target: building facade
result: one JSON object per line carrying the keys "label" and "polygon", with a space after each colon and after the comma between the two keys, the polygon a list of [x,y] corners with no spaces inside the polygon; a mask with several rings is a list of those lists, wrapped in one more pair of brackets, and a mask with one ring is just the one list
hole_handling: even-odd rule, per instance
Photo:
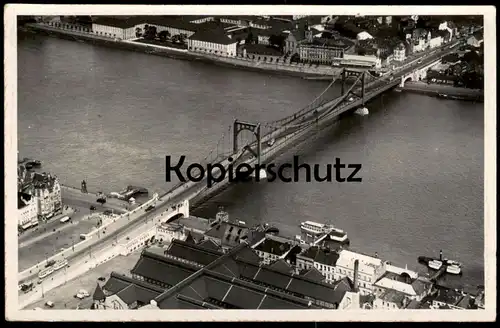
{"label": "building facade", "polygon": [[37,214],[44,218],[49,218],[57,214],[62,212],[62,199],[61,188],[57,177],[47,174],[33,173],[26,185],[23,191],[29,194],[35,199],[37,207]]}
{"label": "building facade", "polygon": [[347,250],[343,250],[339,252],[339,259],[337,260],[334,272],[334,276],[335,280],[339,280],[345,277],[349,277],[350,279],[354,279],[355,273],[355,262],[358,261],[358,288],[361,295],[372,294],[373,292],[373,284],[376,280],[379,273],[379,268],[382,267],[382,261],[378,258],[377,258]]}
{"label": "building facade", "polygon": [[440,47],[443,43],[443,39],[439,31],[434,31],[431,33],[431,37],[429,41],[429,47],[432,49],[438,47]]}
{"label": "building facade", "polygon": [[343,58],[344,52],[343,48],[330,47],[326,47],[314,45],[303,44],[298,46],[298,52],[301,60],[310,63],[318,63],[323,64],[330,65],[337,59]]}
{"label": "building facade", "polygon": [[195,33],[188,38],[188,50],[196,52],[208,53],[220,56],[231,57],[236,56],[237,52],[237,41],[230,38],[226,35],[222,29],[216,29],[214,30],[201,30]]}
{"label": "building facade", "polygon": [[19,192],[18,195],[18,225],[23,229],[27,229],[33,225],[38,223],[38,219],[37,204],[36,199],[30,195],[25,193]]}
{"label": "building facade", "polygon": [[406,50],[405,46],[401,43],[394,49],[394,60],[396,61],[403,62],[406,58]]}

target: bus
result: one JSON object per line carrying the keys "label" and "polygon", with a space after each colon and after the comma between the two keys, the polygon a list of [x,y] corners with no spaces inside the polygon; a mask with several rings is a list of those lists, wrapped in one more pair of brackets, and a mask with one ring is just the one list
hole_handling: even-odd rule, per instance
{"label": "bus", "polygon": [[60,223],[64,223],[68,222],[71,218],[68,216],[64,216],[64,217],[60,219]]}

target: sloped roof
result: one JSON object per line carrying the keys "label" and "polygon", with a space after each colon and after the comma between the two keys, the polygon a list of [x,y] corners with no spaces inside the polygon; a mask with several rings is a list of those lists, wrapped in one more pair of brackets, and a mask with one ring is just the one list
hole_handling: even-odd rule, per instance
{"label": "sloped roof", "polygon": [[219,246],[216,244],[210,239],[206,240],[204,240],[198,243],[198,247],[199,246],[203,248],[216,251],[220,251],[221,250]]}
{"label": "sloped roof", "polygon": [[104,300],[106,297],[100,285],[99,286],[98,282],[95,290],[93,294],[93,300],[98,300],[96,301]]}
{"label": "sloped roof", "polygon": [[191,36],[190,35],[189,39],[193,40],[206,42],[218,44],[227,45],[238,42],[229,38],[225,33],[221,26],[220,28],[210,29],[200,29]]}
{"label": "sloped roof", "polygon": [[293,269],[290,265],[283,260],[279,259],[281,260],[276,261],[268,266],[270,268],[277,271],[282,272],[291,272]]}
{"label": "sloped roof", "polygon": [[303,276],[316,281],[321,282],[325,280],[325,277],[314,267],[313,267],[307,271],[303,274]]}

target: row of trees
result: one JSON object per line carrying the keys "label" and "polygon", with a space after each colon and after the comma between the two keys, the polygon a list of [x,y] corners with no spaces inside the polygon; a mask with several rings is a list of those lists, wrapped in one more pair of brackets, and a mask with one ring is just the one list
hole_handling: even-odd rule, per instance
{"label": "row of trees", "polygon": [[163,42],[169,41],[174,43],[178,43],[185,44],[188,35],[182,33],[177,35],[171,36],[171,34],[168,30],[164,30],[157,32],[156,26],[146,24],[143,31],[141,28],[137,27],[135,31],[138,38],[142,37],[146,40],[157,40]]}

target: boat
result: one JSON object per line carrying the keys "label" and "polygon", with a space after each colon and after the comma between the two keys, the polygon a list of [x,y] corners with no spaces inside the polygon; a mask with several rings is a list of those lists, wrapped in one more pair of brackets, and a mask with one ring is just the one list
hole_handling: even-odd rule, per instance
{"label": "boat", "polygon": [[51,267],[49,267],[49,268],[42,271],[38,274],[38,276],[41,280],[42,279],[46,277],[54,272],[54,269]]}
{"label": "boat", "polygon": [[451,274],[455,274],[457,275],[461,273],[461,268],[460,266],[456,264],[451,264],[453,265],[448,265],[446,269],[446,272]]}
{"label": "boat", "polygon": [[267,225],[266,224],[265,233],[274,234],[278,235],[279,233],[279,229],[274,226],[271,226]]}
{"label": "boat", "polygon": [[432,260],[428,262],[428,265],[431,269],[438,270],[442,267],[443,263],[444,262],[436,260]]}
{"label": "boat", "polygon": [[66,260],[61,260],[63,261],[58,261],[55,265],[54,263],[53,270],[56,271],[68,265],[68,261]]}
{"label": "boat", "polygon": [[316,235],[327,233],[329,233],[335,228],[331,225],[325,224],[321,224],[316,222],[310,221],[305,221],[300,224],[300,228],[304,231],[311,234]]}
{"label": "boat", "polygon": [[336,241],[342,243],[347,241],[348,239],[347,233],[340,229],[334,228],[330,231],[329,236],[330,240]]}

